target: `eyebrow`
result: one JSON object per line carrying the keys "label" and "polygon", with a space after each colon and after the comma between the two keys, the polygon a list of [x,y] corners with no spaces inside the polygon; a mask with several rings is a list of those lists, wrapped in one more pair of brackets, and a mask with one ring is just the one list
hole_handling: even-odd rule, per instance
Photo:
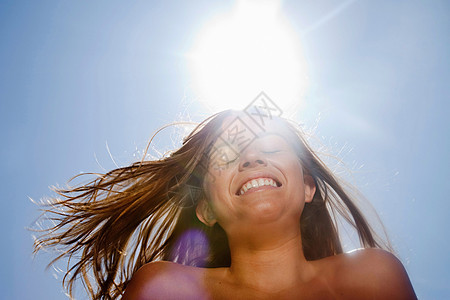
{"label": "eyebrow", "polygon": [[273,132],[262,132],[259,136],[258,134],[256,138],[261,138],[272,135],[275,136],[276,136],[280,137],[284,139],[285,138],[281,135],[277,133]]}
{"label": "eyebrow", "polygon": [[212,149],[217,148],[215,149],[220,148],[227,146],[225,147],[230,147],[230,144],[225,142],[221,140],[220,143],[216,144],[213,144]]}

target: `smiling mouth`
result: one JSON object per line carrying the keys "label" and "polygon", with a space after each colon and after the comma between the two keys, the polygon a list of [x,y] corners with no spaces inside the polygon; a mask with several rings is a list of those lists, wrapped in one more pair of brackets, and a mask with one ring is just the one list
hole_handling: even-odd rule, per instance
{"label": "smiling mouth", "polygon": [[264,186],[276,188],[281,186],[281,184],[271,178],[261,177],[263,178],[257,178],[250,180],[243,184],[239,191],[238,190],[237,195],[243,195],[249,191],[260,187],[264,187]]}

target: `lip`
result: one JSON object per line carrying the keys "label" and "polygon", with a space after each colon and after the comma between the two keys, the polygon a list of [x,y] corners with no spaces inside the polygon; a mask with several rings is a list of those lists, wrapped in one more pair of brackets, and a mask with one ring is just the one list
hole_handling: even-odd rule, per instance
{"label": "lip", "polygon": [[261,178],[270,178],[276,182],[278,188],[282,186],[282,184],[278,178],[273,174],[269,172],[253,172],[248,176],[244,177],[243,179],[239,181],[239,183],[235,192],[235,195],[240,196],[240,191],[244,183],[245,183],[251,180]]}

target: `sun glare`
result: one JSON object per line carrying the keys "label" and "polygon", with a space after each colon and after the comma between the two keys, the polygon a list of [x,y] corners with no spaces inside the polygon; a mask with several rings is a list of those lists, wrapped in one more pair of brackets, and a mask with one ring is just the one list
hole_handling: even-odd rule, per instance
{"label": "sun glare", "polygon": [[196,95],[211,111],[216,111],[229,108],[242,109],[263,90],[284,111],[299,107],[307,85],[307,79],[304,59],[301,53],[299,40],[281,12],[279,1],[246,1],[237,1],[235,9],[231,13],[217,18],[205,25],[196,42],[189,56],[190,60],[190,69],[192,76],[192,86]]}

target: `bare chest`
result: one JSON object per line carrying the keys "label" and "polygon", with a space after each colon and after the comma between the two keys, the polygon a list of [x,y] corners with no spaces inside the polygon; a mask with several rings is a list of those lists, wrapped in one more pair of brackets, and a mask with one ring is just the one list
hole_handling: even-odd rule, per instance
{"label": "bare chest", "polygon": [[270,292],[268,291],[262,291],[241,286],[218,281],[213,283],[210,283],[205,286],[206,292],[210,299],[218,300],[225,299],[306,299],[313,299],[317,300],[324,299],[334,299],[341,298],[331,282],[325,278],[318,278],[307,283],[301,284],[279,291]]}

